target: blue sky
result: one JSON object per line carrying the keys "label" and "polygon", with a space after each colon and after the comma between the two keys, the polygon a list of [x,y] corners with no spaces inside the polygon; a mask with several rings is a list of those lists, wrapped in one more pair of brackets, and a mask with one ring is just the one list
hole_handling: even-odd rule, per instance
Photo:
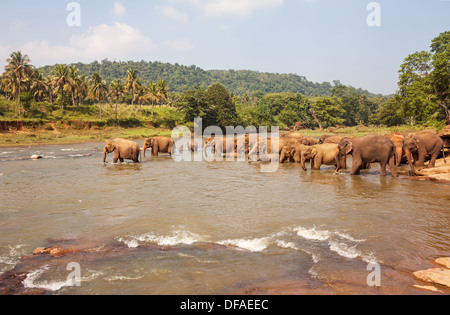
{"label": "blue sky", "polygon": [[143,0],[123,1],[101,0],[79,0],[81,26],[70,27],[67,23],[67,6],[71,1],[54,0],[22,1],[1,1],[0,6],[0,67],[4,67],[6,59],[12,51],[20,50],[29,55],[35,66],[58,63],[83,62],[106,59],[113,60],[139,60],[158,61],[198,66],[204,69],[245,69],[278,73],[296,73],[316,82],[339,80],[344,84],[363,88],[373,92],[385,94],[394,93],[397,88],[398,70],[405,57],[417,51],[428,50],[432,39],[442,32],[450,30],[450,0],[385,0],[375,1],[380,5],[381,26],[369,27],[367,23],[369,0]]}

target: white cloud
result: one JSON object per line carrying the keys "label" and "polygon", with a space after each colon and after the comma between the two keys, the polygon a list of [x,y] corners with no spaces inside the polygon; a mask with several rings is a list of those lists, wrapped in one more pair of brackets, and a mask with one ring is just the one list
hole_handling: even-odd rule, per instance
{"label": "white cloud", "polygon": [[166,40],[164,43],[164,45],[177,50],[185,51],[189,51],[193,49],[193,45],[186,39],[178,39],[174,40]]}
{"label": "white cloud", "polygon": [[284,0],[202,0],[192,0],[191,3],[199,6],[206,16],[211,17],[218,16],[224,14],[229,14],[237,16],[246,16],[251,14],[256,11],[265,9],[269,9],[283,5]]}
{"label": "white cloud", "polygon": [[113,6],[112,13],[115,17],[122,17],[126,14],[126,10],[122,3],[116,2],[115,2]]}
{"label": "white cloud", "polygon": [[141,34],[140,31],[126,24],[116,22],[113,26],[104,24],[90,28],[85,34],[73,35],[70,39],[68,45],[53,45],[45,40],[37,40],[26,44],[21,47],[22,52],[28,54],[32,60],[33,64],[39,65],[48,64],[76,62],[89,62],[94,60],[113,59],[117,59],[124,60],[148,57],[148,55],[154,51],[155,46],[151,39]]}
{"label": "white cloud", "polygon": [[158,8],[161,14],[175,21],[181,22],[184,23],[188,22],[188,15],[186,14],[187,13],[181,12],[173,7],[169,6],[163,6]]}

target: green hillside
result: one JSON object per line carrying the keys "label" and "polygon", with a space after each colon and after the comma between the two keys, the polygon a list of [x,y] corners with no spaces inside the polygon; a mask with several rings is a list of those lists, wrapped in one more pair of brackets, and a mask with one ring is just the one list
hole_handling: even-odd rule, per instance
{"label": "green hillside", "polygon": [[[185,66],[177,64],[144,61],[136,62],[131,61],[123,62],[108,61],[107,59],[100,62],[96,61],[89,64],[78,63],[74,64],[86,77],[91,77],[93,73],[99,73],[104,80],[109,83],[115,79],[122,79],[126,77],[127,70],[131,68],[136,69],[143,83],[147,85],[151,82],[157,82],[162,79],[168,83],[172,92],[182,92],[189,88],[200,86],[208,87],[216,83],[222,83],[229,91],[235,95],[251,94],[259,92],[263,95],[270,93],[280,93],[285,92],[300,93],[306,97],[321,96],[330,96],[331,92],[332,86],[329,82],[315,83],[308,81],[305,77],[294,74],[288,74],[266,73],[248,70],[211,70],[207,71],[195,66]],[[55,65],[38,68],[46,78],[50,75]],[[364,90],[358,89],[358,93],[371,97],[381,95],[376,95]]]}

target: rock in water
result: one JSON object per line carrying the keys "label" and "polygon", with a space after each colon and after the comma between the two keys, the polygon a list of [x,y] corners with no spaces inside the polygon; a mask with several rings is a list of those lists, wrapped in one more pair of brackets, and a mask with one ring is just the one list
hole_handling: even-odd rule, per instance
{"label": "rock in water", "polygon": [[35,155],[31,156],[31,159],[35,160],[40,159],[44,158],[43,157],[39,155]]}
{"label": "rock in water", "polygon": [[448,258],[439,258],[434,261],[434,262],[447,268],[450,269],[450,257],[446,257]]}
{"label": "rock in water", "polygon": [[445,286],[450,287],[450,271],[449,269],[439,268],[433,268],[427,270],[414,272],[414,275],[421,280],[427,282],[429,282]]}

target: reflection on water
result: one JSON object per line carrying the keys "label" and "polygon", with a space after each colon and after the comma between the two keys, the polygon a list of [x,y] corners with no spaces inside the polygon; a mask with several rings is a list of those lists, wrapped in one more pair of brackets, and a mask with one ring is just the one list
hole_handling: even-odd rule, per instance
{"label": "reflection on water", "polygon": [[[67,277],[66,267],[55,263],[35,267],[25,284],[30,287],[44,287],[60,294],[85,293],[128,294],[218,294],[256,292],[259,287],[296,288],[295,293],[340,293],[336,286],[345,292],[358,293],[374,293],[366,284],[367,264],[372,261],[381,264],[384,277],[382,289],[386,293],[414,293],[412,271],[430,267],[429,260],[450,255],[449,209],[450,190],[448,185],[381,177],[377,166],[353,178],[346,170],[336,176],[333,167],[325,167],[320,171],[303,171],[298,164],[282,164],[276,173],[261,173],[259,163],[229,162],[174,162],[170,157],[146,158],[143,163],[102,164],[101,144],[93,144],[0,149],[0,181],[2,206],[0,210],[0,272],[11,270],[22,256],[31,254],[36,247],[51,246],[53,240],[74,240],[78,246],[97,250],[100,254],[106,248],[113,248],[114,255],[97,257],[85,254],[76,257],[83,269],[82,286],[78,288],[66,287],[62,281]],[[43,155],[43,160],[33,161],[28,158],[34,154]]]}

